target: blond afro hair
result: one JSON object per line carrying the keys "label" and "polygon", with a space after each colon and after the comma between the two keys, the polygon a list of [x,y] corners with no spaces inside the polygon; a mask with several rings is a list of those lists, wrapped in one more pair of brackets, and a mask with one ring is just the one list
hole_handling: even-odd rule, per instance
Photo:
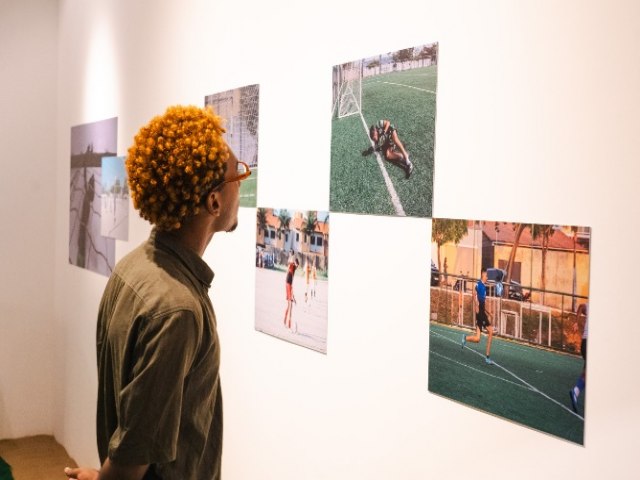
{"label": "blond afro hair", "polygon": [[215,115],[212,109],[193,106],[172,106],[167,109],[165,114],[154,118],[136,134],[133,145],[129,148],[126,163],[130,190],[134,205],[142,217],[162,231],[179,229],[185,219],[198,213],[203,199],[207,193],[224,179],[229,150],[222,136],[225,131],[221,124],[221,118]]}

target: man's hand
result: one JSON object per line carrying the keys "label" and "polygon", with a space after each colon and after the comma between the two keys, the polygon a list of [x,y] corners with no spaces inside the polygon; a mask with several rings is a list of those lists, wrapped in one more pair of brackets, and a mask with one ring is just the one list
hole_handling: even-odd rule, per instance
{"label": "man's hand", "polygon": [[99,477],[99,471],[94,469],[84,468],[77,468],[73,469],[68,467],[64,469],[65,475],[69,478],[73,479],[82,480],[97,480]]}
{"label": "man's hand", "polygon": [[149,465],[120,465],[112,463],[108,458],[102,466],[101,471],[88,468],[79,468],[73,469],[68,467],[64,469],[64,473],[68,478],[80,480],[140,480],[144,477]]}

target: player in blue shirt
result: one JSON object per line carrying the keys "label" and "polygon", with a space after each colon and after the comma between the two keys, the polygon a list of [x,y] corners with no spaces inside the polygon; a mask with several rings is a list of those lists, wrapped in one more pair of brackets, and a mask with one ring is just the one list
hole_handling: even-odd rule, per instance
{"label": "player in blue shirt", "polygon": [[487,289],[485,284],[487,281],[487,271],[484,267],[481,272],[481,279],[476,285],[474,292],[474,301],[476,317],[476,334],[473,336],[467,336],[463,334],[461,344],[464,349],[466,342],[479,343],[481,338],[481,333],[483,329],[486,329],[488,336],[486,348],[486,356],[485,361],[488,365],[492,365],[493,362],[490,358],[490,353],[493,334],[493,327],[488,317],[488,313],[485,308]]}

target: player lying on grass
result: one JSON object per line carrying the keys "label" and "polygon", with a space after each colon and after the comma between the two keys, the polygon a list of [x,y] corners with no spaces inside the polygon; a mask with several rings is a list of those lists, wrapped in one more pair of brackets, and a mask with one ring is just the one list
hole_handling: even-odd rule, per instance
{"label": "player lying on grass", "polygon": [[485,308],[485,304],[487,293],[486,285],[487,279],[487,271],[484,267],[481,272],[481,278],[474,290],[474,301],[476,317],[476,334],[473,336],[467,336],[463,334],[461,344],[464,349],[466,342],[479,343],[481,338],[481,333],[483,329],[487,330],[488,336],[486,348],[486,356],[485,361],[488,365],[492,365],[493,362],[490,358],[490,353],[493,334],[494,332],[493,327],[487,315],[488,313]]}
{"label": "player lying on grass", "polygon": [[409,178],[414,169],[414,164],[409,160],[409,155],[399,138],[397,129],[388,119],[378,120],[377,124],[371,125],[369,132],[371,140],[373,141],[374,145],[363,151],[361,155],[366,156],[371,154],[375,151],[382,152],[385,159],[403,168],[405,172],[406,178]]}

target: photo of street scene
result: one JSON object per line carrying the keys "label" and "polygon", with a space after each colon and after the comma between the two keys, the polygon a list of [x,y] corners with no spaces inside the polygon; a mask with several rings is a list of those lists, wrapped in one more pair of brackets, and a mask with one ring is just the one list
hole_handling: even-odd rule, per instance
{"label": "photo of street scene", "polygon": [[107,120],[71,127],[70,189],[69,254],[70,264],[107,276],[111,275],[115,262],[115,239],[101,235],[102,217],[102,158],[115,156],[117,145],[117,118],[112,118]]}
{"label": "photo of street scene", "polygon": [[448,219],[432,219],[430,295],[429,391],[579,444],[584,444],[590,255],[591,230],[587,227],[560,225]]}
{"label": "photo of street scene", "polygon": [[433,201],[434,160],[438,50],[438,43],[431,43],[373,56],[333,66],[333,91],[330,196],[330,210],[340,212],[401,216],[431,217]]}
{"label": "photo of street scene", "polygon": [[258,208],[256,227],[256,310],[255,329],[301,346],[327,354],[329,215],[327,211],[296,211],[284,209]]}
{"label": "photo of street scene", "polygon": [[101,233],[103,236],[125,241],[128,241],[129,211],[129,192],[125,167],[124,162],[126,157],[102,157],[102,184],[101,207]]}
{"label": "photo of street scene", "polygon": [[240,207],[255,207],[257,195],[258,167],[259,103],[259,85],[254,84],[206,96],[204,105],[213,107],[215,114],[221,116],[224,120],[223,125],[226,130],[224,137],[227,143],[238,159],[248,164],[251,170],[251,176],[241,183],[240,194]]}

